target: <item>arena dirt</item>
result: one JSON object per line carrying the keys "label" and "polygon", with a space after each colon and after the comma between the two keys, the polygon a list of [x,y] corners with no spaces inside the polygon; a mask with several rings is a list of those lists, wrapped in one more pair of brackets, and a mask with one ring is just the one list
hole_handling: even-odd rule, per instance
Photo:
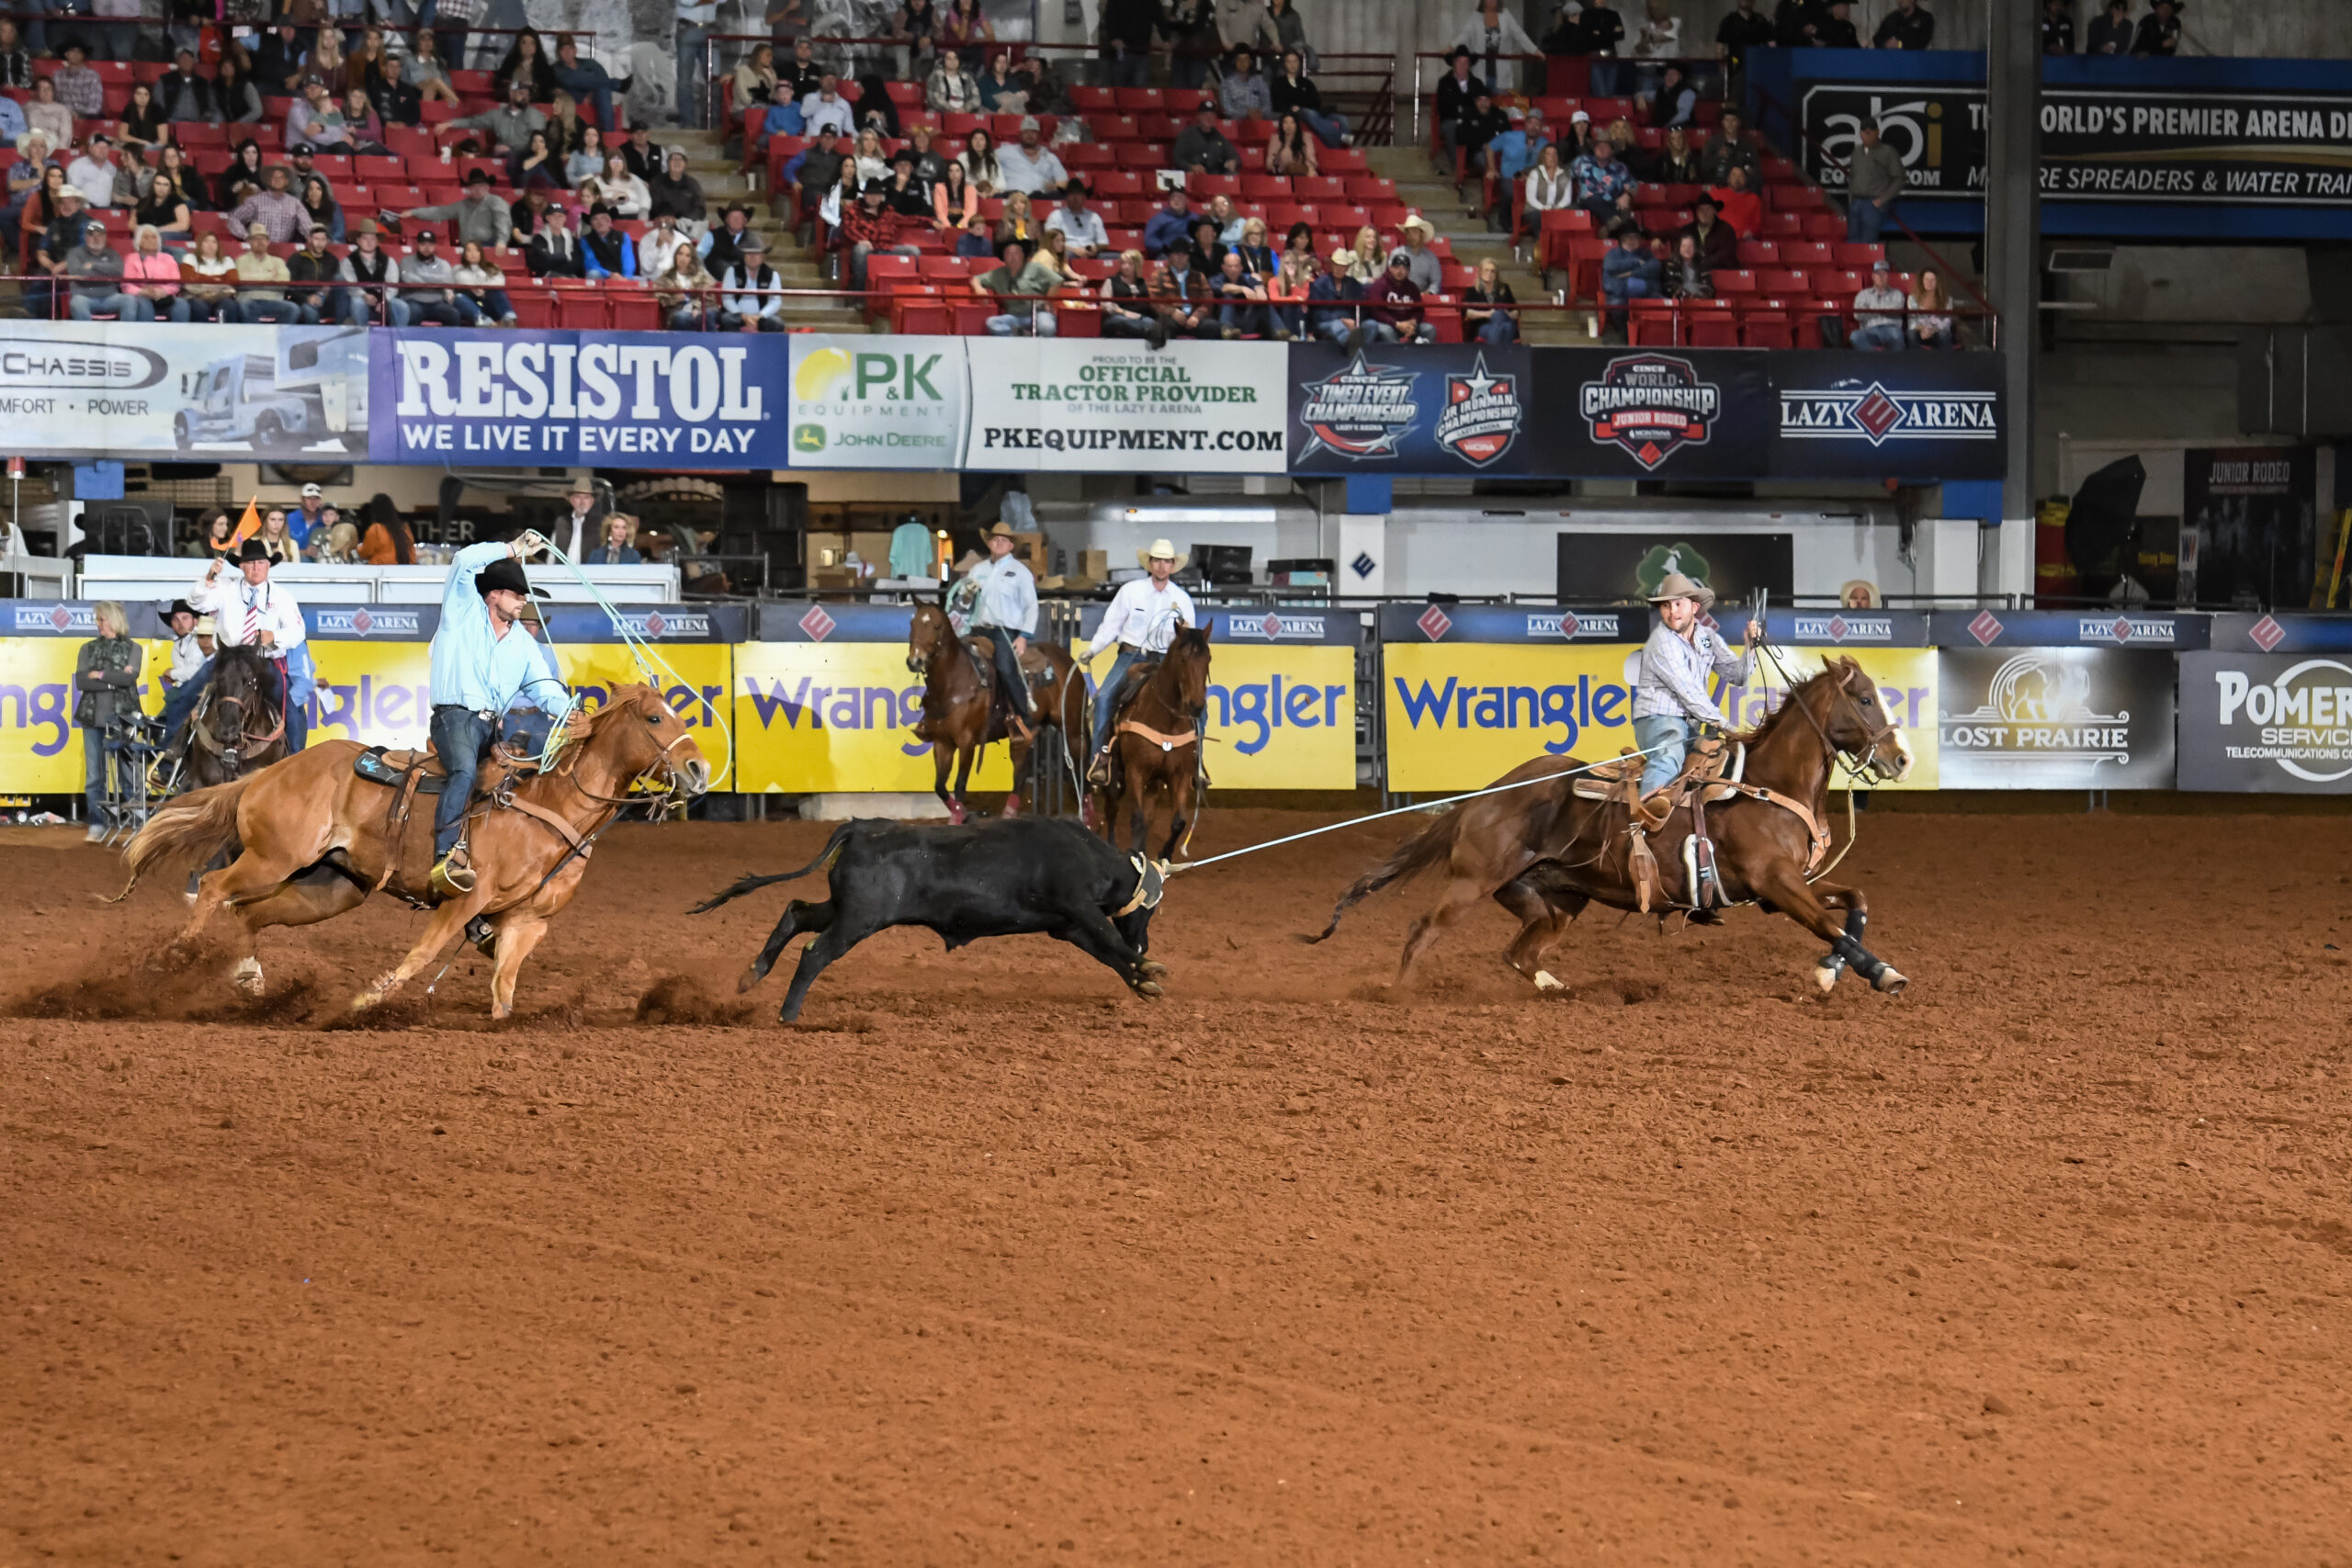
{"label": "arena dirt", "polygon": [[[804,1563],[2340,1563],[2352,1555],[2346,1118],[2352,820],[1901,816],[1870,821],[1844,876],[1872,896],[1871,946],[1915,978],[1906,998],[1807,995],[1815,939],[1747,910],[1713,932],[1587,919],[1555,966],[1574,989],[1543,999],[1499,966],[1500,912],[1466,923],[1410,996],[1382,989],[1421,888],[1374,900],[1323,949],[1298,945],[1393,823],[1177,879],[1154,931],[1170,995],[1140,1003],[1074,951],[1033,938],[945,953],[919,932],[874,940],[823,978],[797,1030],[774,1023],[790,960],[739,1010],[732,986],[787,895],[778,888],[696,920],[683,910],[739,874],[808,860],[823,825],[617,829],[524,979],[516,1023],[485,1021],[486,965],[463,958],[433,995],[363,1029],[326,1027],[417,927],[397,906],[264,941],[270,995],[256,1010],[146,965],[181,917],[167,887],[106,908],[117,863],[60,833],[0,840],[15,999],[0,1027],[0,1564]],[[1303,825],[1259,811],[1210,816],[1202,854]]]}

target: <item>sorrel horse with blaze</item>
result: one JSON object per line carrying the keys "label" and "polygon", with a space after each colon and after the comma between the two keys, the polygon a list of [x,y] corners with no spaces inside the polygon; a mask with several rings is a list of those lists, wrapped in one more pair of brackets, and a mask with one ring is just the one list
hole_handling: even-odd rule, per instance
{"label": "sorrel horse with blaze", "polygon": [[[132,876],[121,897],[158,864],[199,861],[229,844],[239,846],[232,863],[200,878],[194,911],[175,945],[187,953],[216,912],[232,911],[241,926],[232,978],[249,995],[263,987],[255,938],[267,927],[311,924],[347,912],[380,890],[424,904],[431,859],[433,796],[415,794],[403,816],[397,789],[356,774],[357,741],[330,739],[259,772],[176,798],[156,812],[125,849]],[[478,916],[489,925],[494,1017],[510,1016],[520,967],[579,886],[595,835],[626,807],[679,802],[707,788],[711,770],[689,731],[652,686],[618,686],[548,771],[517,774],[510,788],[476,802],[469,837],[478,882],[472,892],[435,906],[424,934],[400,964],[354,999],[355,1011],[387,1000]],[[656,784],[656,795],[631,794],[640,779]]]}
{"label": "sorrel horse with blaze", "polygon": [[[1881,992],[1900,993],[1908,980],[1861,946],[1868,905],[1861,890],[1815,883],[1807,875],[1826,847],[1829,782],[1838,753],[1883,783],[1906,777],[1914,761],[1907,744],[1887,717],[1875,682],[1849,657],[1799,683],[1773,714],[1745,737],[1744,782],[1775,798],[1736,795],[1704,806],[1726,899],[1785,914],[1832,944],[1815,969],[1815,985],[1826,994],[1849,964]],[[1633,911],[1640,907],[1630,858],[1629,808],[1621,790],[1599,800],[1576,794],[1568,772],[1585,765],[1573,757],[1544,757],[1521,765],[1497,783],[1546,780],[1458,804],[1343,894],[1317,942],[1331,936],[1347,910],[1373,892],[1426,871],[1442,870],[1448,878],[1436,904],[1410,926],[1396,977],[1400,985],[1446,926],[1489,897],[1522,922],[1506,961],[1543,989],[1563,988],[1543,965],[1560,935],[1590,902]],[[1683,803],[1650,838],[1662,874],[1681,884],[1681,845],[1691,834],[1692,813]]]}
{"label": "sorrel horse with blaze", "polygon": [[[1084,676],[1063,645],[1029,638],[1029,647],[1044,658],[1050,674],[1034,696],[1039,729],[1026,733],[1015,727],[1009,705],[994,690],[991,638],[958,637],[941,602],[919,604],[910,625],[908,668],[925,679],[922,712],[913,734],[933,746],[936,792],[954,823],[962,823],[968,815],[964,797],[975,762],[987,744],[1008,739],[1015,784],[1002,808],[1008,818],[1021,814],[1024,777],[1032,793],[1040,785],[1044,765],[1063,765],[1075,780],[1084,759],[1079,749],[1089,731],[1089,699]],[[956,773],[953,789],[947,785],[951,767]],[[1055,731],[1049,742],[1041,731]]]}
{"label": "sorrel horse with blaze", "polygon": [[[1116,842],[1119,807],[1124,799],[1133,802],[1132,850],[1142,853],[1148,838],[1149,807],[1154,795],[1164,791],[1171,806],[1169,833],[1157,859],[1166,861],[1175,853],[1193,817],[1195,793],[1204,776],[1201,724],[1206,709],[1211,634],[1204,626],[1178,628],[1170,646],[1119,715],[1113,735],[1109,781],[1103,789],[1102,820],[1106,837]],[[1100,693],[1099,701],[1119,702],[1121,693]]]}

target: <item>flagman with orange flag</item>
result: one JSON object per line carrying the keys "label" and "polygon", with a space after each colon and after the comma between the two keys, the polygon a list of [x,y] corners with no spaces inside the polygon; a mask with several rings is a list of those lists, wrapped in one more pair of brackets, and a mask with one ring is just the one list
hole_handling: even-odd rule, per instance
{"label": "flagman with orange flag", "polygon": [[262,517],[258,508],[257,492],[250,501],[242,519],[232,535],[229,543],[233,547],[258,534],[262,525]]}

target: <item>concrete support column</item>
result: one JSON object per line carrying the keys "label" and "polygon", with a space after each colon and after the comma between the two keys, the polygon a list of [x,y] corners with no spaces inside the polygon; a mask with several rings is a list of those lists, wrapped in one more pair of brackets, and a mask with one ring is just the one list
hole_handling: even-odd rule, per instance
{"label": "concrete support column", "polygon": [[2004,416],[2007,444],[1997,549],[1986,549],[1979,586],[1983,592],[2021,594],[2030,592],[2033,515],[2032,457],[2034,360],[2039,336],[2040,265],[2039,206],[2039,114],[2041,93],[2039,8],[2034,0],[1985,0],[1988,141],[1985,254],[1986,292],[1999,315],[1999,344],[2006,360]]}

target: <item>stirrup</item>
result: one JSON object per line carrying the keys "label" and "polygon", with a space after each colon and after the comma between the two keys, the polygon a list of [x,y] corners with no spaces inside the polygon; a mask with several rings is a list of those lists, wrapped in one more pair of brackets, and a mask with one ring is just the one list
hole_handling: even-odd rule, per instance
{"label": "stirrup", "polygon": [[1086,775],[1087,782],[1099,786],[1107,786],[1112,768],[1113,743],[1106,743],[1098,750],[1090,762]]}
{"label": "stirrup", "polygon": [[470,894],[476,886],[476,875],[469,862],[463,856],[463,850],[455,848],[437,861],[430,874],[429,884],[433,891],[444,897],[454,897]]}

